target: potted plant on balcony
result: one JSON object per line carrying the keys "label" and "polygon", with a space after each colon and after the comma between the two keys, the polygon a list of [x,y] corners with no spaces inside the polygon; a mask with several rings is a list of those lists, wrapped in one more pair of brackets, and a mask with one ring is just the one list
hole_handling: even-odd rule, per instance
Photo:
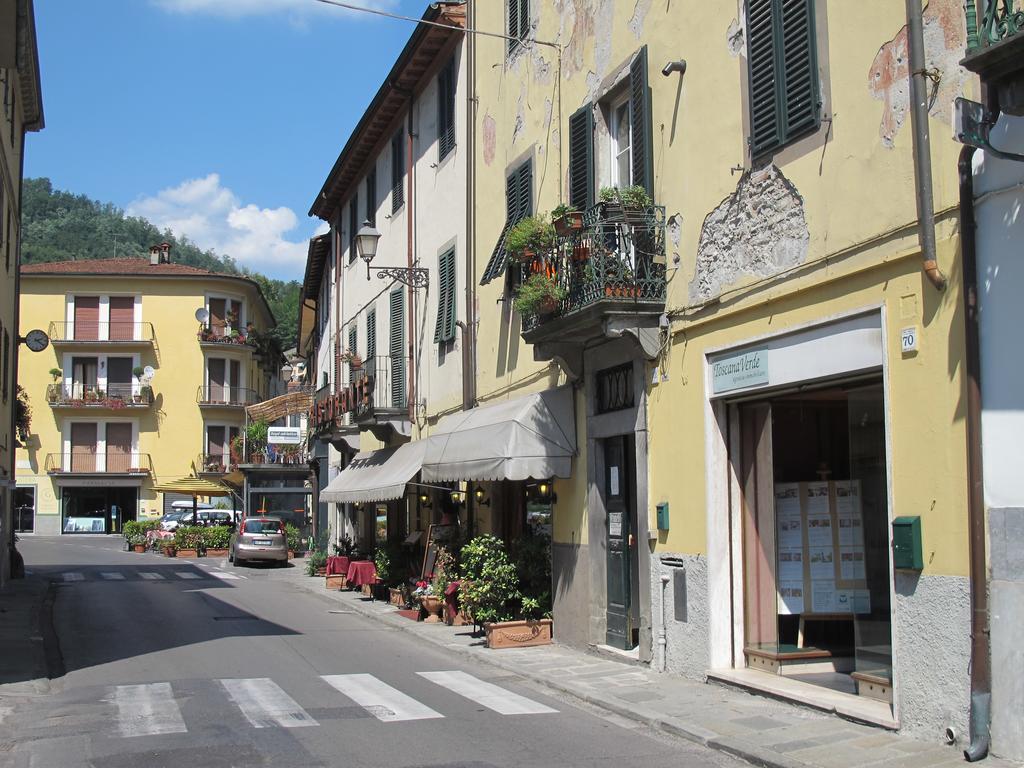
{"label": "potted plant on balcony", "polygon": [[252,422],[246,427],[246,432],[245,437],[249,453],[248,460],[253,463],[266,463],[266,454],[268,431],[268,425],[266,421],[261,420]]}
{"label": "potted plant on balcony", "polygon": [[629,224],[645,224],[647,210],[654,204],[644,186],[634,185],[621,189],[610,187],[605,187],[600,190],[599,200],[603,206],[603,219],[610,222],[618,221]]}
{"label": "potted plant on balcony", "polygon": [[559,303],[566,297],[566,290],[558,285],[552,277],[542,273],[537,273],[530,276],[519,288],[513,303],[514,309],[522,315],[547,315],[556,311]]}
{"label": "potted plant on balcony", "polygon": [[511,227],[506,237],[505,243],[506,251],[511,259],[520,263],[528,263],[550,251],[554,245],[555,239],[555,229],[543,216],[531,216],[521,220]]}
{"label": "potted plant on balcony", "polygon": [[145,373],[145,370],[143,366],[135,366],[132,372],[140,386],[140,391],[133,394],[133,401],[136,403],[141,403],[142,401],[141,389],[142,379]]}
{"label": "potted plant on balcony", "polygon": [[353,370],[357,370],[361,369],[363,365],[363,361],[360,355],[356,351],[347,349],[340,354],[340,361],[350,366]]}
{"label": "potted plant on balcony", "polygon": [[144,403],[151,403],[153,399],[153,391],[151,386],[147,384],[141,387],[139,396],[141,401]]}
{"label": "potted plant on balcony", "polygon": [[561,204],[552,211],[552,220],[557,235],[561,237],[565,237],[582,230],[583,224],[583,215],[582,211],[576,210],[565,204]]}
{"label": "potted plant on balcony", "polygon": [[242,462],[242,458],[244,446],[244,440],[241,435],[237,435],[231,439],[229,448],[230,454],[230,462],[231,466],[235,466]]}
{"label": "potted plant on balcony", "polygon": [[52,403],[57,401],[59,396],[60,390],[59,383],[62,377],[63,373],[61,369],[55,367],[55,368],[50,369],[49,373],[53,378],[53,384],[47,387],[47,398],[48,402]]}

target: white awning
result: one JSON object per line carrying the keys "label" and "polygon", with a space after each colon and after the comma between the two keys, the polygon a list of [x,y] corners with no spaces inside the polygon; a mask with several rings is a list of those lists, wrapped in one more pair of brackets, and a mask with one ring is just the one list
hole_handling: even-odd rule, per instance
{"label": "white awning", "polygon": [[572,386],[563,386],[512,400],[451,415],[441,420],[429,438],[423,441],[426,445],[422,465],[422,479],[427,482],[510,480],[538,479],[570,476],[572,458],[576,452],[575,416]]}
{"label": "white awning", "polygon": [[358,453],[344,470],[336,476],[320,494],[320,501],[347,503],[357,503],[383,501],[398,499],[404,495],[406,484],[420,471],[424,449],[422,441],[415,441],[398,447]]}

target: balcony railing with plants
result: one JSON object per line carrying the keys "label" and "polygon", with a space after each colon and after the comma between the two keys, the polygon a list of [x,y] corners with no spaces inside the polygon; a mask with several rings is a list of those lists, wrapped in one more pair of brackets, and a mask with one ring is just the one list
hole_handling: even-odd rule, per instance
{"label": "balcony railing with plants", "polygon": [[242,329],[223,323],[211,323],[201,327],[197,333],[197,337],[201,344],[211,344],[237,345],[254,349],[258,346],[259,333],[250,325]]}
{"label": "balcony railing with plants", "polygon": [[199,473],[220,474],[225,474],[235,469],[237,465],[236,457],[229,452],[222,452],[218,453],[210,453],[200,454],[197,461],[196,466]]}
{"label": "balcony railing with plants", "polygon": [[45,472],[52,474],[66,473],[73,474],[117,474],[148,475],[153,473],[150,454],[146,453],[108,451],[104,454],[90,448],[86,449],[73,447],[69,453],[48,453],[44,462]]}
{"label": "balcony railing with plants", "polygon": [[[584,212],[556,208],[554,225],[541,218],[528,219],[511,229],[506,245],[510,259],[518,263],[521,280],[513,303],[523,318],[523,331],[527,332],[554,318],[568,316],[604,301],[660,307],[666,300],[665,237],[665,208],[651,203],[641,188],[621,191],[602,190],[602,201]],[[530,236],[517,240],[515,229],[521,225],[523,230],[533,230]]]}
{"label": "balcony railing with plants", "polygon": [[147,408],[153,404],[153,390],[149,385],[117,384],[109,384],[105,387],[72,383],[69,388],[58,382],[47,385],[46,398],[51,408],[89,408],[104,409]]}
{"label": "balcony railing with plants", "polygon": [[1024,33],[1024,0],[983,0],[982,7],[984,9],[979,23],[976,6],[974,0],[968,0],[965,6],[967,21],[967,46],[969,54],[977,53],[982,49],[993,46]]}
{"label": "balcony railing with plants", "polygon": [[152,344],[155,337],[152,322],[112,321],[104,322],[78,320],[80,321],[54,321],[50,323],[48,333],[52,343],[94,343],[98,342]]}
{"label": "balcony railing with plants", "polygon": [[357,396],[352,397],[352,411],[357,419],[368,416],[379,410],[405,410],[407,406],[406,367],[407,359],[401,355],[393,356],[376,356],[363,361],[357,361],[358,368],[349,363],[349,380],[357,392]]}
{"label": "balcony railing with plants", "polygon": [[233,437],[230,444],[229,455],[217,457],[222,465],[226,462],[229,467],[233,468],[238,465],[291,465],[298,466],[308,464],[311,455],[305,443],[295,444],[272,443],[268,441],[269,425],[264,421],[253,421],[246,426],[244,434]]}
{"label": "balcony railing with plants", "polygon": [[221,385],[200,386],[197,393],[197,402],[202,406],[233,406],[242,407],[258,403],[261,399],[256,391],[251,389]]}

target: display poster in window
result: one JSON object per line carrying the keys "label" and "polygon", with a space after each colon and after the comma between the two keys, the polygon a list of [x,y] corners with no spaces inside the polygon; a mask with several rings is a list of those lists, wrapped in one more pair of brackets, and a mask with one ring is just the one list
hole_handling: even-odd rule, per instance
{"label": "display poster in window", "polygon": [[804,583],[802,577],[798,580],[780,580],[779,585],[779,613],[785,615],[795,615],[804,613]]}
{"label": "display poster in window", "polygon": [[619,467],[615,466],[611,466],[609,469],[609,496],[620,496]]}
{"label": "display poster in window", "polygon": [[620,538],[622,535],[622,513],[609,513],[608,518],[608,524],[609,528],[608,535],[611,537],[615,537]]}
{"label": "display poster in window", "polygon": [[804,571],[803,552],[802,548],[790,548],[784,549],[780,548],[778,554],[778,564],[777,577],[780,582],[793,582],[798,581],[802,584]]}

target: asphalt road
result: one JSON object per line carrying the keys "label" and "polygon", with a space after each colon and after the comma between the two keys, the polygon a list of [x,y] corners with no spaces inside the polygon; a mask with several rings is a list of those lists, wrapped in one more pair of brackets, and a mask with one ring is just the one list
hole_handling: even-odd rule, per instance
{"label": "asphalt road", "polygon": [[561,699],[513,675],[423,646],[413,637],[352,613],[338,612],[338,604],[296,586],[267,568],[234,569],[223,560],[179,560],[121,552],[121,541],[108,537],[25,538],[20,544],[31,577],[55,581],[54,623],[66,672],[47,695],[0,699],[0,765],[58,768],[193,768],[342,766],[444,768],[583,766],[736,766],[731,758]]}

